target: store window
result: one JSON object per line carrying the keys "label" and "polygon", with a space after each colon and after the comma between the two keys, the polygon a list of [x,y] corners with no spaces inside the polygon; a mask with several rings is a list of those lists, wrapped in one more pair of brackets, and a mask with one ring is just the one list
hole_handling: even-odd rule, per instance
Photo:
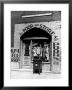
{"label": "store window", "polygon": [[29,44],[25,44],[25,52],[24,56],[29,56]]}
{"label": "store window", "polygon": [[48,44],[44,44],[43,51],[43,57],[44,59],[43,60],[44,62],[48,62],[49,60],[49,45]]}

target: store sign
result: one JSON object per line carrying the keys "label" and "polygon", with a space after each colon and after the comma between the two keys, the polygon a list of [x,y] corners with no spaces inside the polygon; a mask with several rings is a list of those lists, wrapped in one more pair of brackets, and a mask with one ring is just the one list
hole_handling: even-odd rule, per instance
{"label": "store sign", "polygon": [[19,60],[19,49],[11,49],[11,62],[18,62]]}
{"label": "store sign", "polygon": [[42,24],[32,24],[28,25],[24,30],[23,28],[23,33],[24,33],[31,29],[35,27],[42,29],[46,31],[51,35],[55,34],[56,33],[49,28]]}
{"label": "store sign", "polygon": [[58,36],[54,36],[54,41],[55,41],[59,40]]}
{"label": "store sign", "polygon": [[60,43],[57,42],[53,43],[53,58],[56,60],[60,60],[60,51],[59,44]]}

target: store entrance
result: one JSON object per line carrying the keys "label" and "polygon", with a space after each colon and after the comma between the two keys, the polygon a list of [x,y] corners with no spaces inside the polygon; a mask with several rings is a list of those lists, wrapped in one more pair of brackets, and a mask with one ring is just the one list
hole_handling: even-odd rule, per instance
{"label": "store entrance", "polygon": [[44,69],[48,68],[46,69],[50,71],[51,60],[50,57],[51,57],[50,54],[50,40],[49,42],[48,38],[43,37],[40,39],[41,38],[33,40],[32,43],[32,56],[33,68],[33,72],[36,73],[36,72],[40,73],[44,70],[45,71]]}
{"label": "store entrance", "polygon": [[51,61],[52,55],[51,57],[52,50],[51,45],[52,47],[51,43],[52,45],[52,38],[50,34],[49,34],[45,31],[41,29],[37,28],[34,28],[30,30],[26,32],[26,33],[21,36],[21,38],[20,38],[23,44],[22,45],[22,49],[24,49],[20,51],[22,51],[22,60],[23,62],[22,63],[24,68],[28,66],[31,66],[33,70],[34,73],[38,72],[39,69],[39,73],[40,73],[46,70],[46,71],[50,71]]}

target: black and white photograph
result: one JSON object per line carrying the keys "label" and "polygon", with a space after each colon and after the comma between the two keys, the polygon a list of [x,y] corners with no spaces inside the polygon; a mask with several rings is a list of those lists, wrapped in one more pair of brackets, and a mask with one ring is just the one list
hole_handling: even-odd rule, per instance
{"label": "black and white photograph", "polygon": [[32,78],[30,79],[40,78],[44,79],[49,78],[59,78],[61,71],[61,11],[11,11],[11,59],[10,63],[11,73],[11,78],[15,79],[20,78]]}
{"label": "black and white photograph", "polygon": [[5,4],[4,7],[4,85],[7,86],[59,86],[68,85],[68,27],[69,20],[68,22],[68,13],[69,5],[67,4]]}

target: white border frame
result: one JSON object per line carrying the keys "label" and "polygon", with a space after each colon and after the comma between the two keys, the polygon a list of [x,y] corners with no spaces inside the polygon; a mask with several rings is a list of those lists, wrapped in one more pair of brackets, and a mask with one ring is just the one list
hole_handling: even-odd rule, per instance
{"label": "white border frame", "polygon": [[[9,86],[7,87],[16,86],[24,86],[22,87],[27,86],[68,86],[68,39],[69,41],[68,37],[69,33],[68,35],[69,31],[68,33],[69,29],[69,25],[68,27],[69,23],[69,4],[4,4],[4,85],[5,87]],[[11,40],[11,11],[33,11],[31,10],[36,11],[34,10],[38,11],[36,10],[40,11],[38,10],[43,11],[61,11],[62,14],[61,15],[62,18],[61,19],[62,28],[61,29],[61,38],[62,54],[62,59],[61,66],[62,64],[61,70],[62,68],[61,78],[59,79],[10,79],[10,50],[11,42],[10,44]]]}

